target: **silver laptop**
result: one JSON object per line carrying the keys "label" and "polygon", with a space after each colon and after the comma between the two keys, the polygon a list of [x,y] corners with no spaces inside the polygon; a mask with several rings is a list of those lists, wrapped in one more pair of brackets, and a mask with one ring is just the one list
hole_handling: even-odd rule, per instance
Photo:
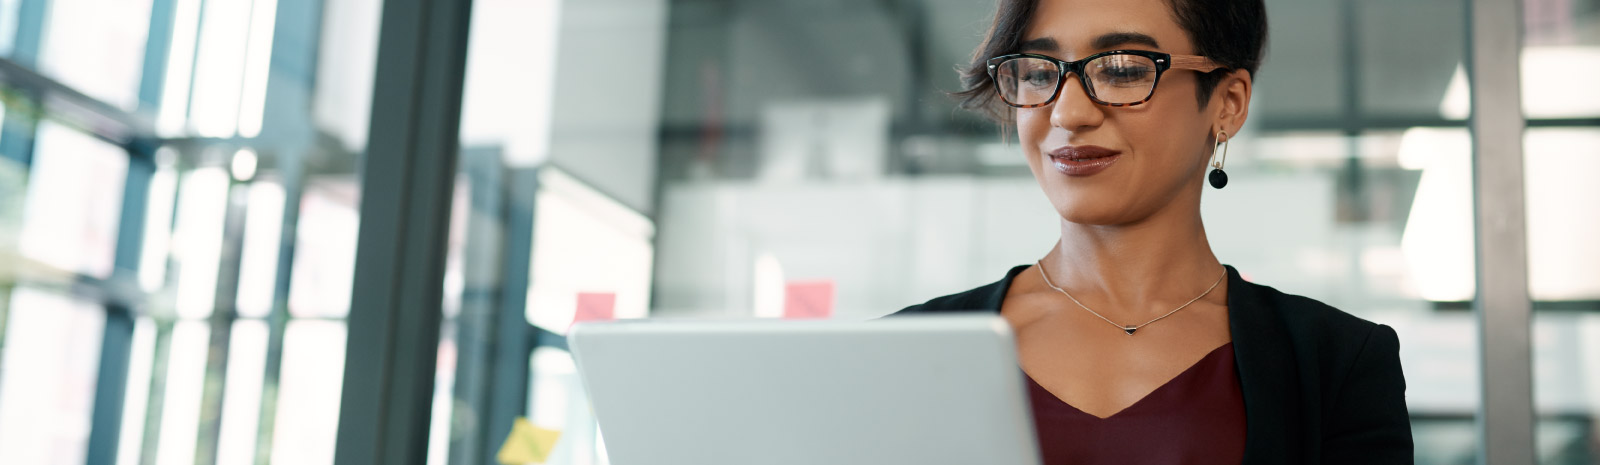
{"label": "silver laptop", "polygon": [[1035,435],[1010,327],[998,316],[917,316],[860,322],[757,320],[698,322],[679,320],[641,320],[578,324],[567,337],[595,413],[611,462],[616,465],[849,465],[854,464],[983,465],[1039,465]]}

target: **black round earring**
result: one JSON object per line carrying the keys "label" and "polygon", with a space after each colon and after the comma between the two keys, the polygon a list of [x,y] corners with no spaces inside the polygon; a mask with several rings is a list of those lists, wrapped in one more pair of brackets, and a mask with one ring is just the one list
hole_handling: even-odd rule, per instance
{"label": "black round earring", "polygon": [[1223,149],[1221,158],[1216,158],[1213,164],[1213,169],[1209,175],[1209,181],[1212,186],[1217,189],[1221,189],[1226,186],[1228,179],[1223,167],[1226,157],[1228,144],[1229,140],[1225,131],[1219,131],[1219,138]]}

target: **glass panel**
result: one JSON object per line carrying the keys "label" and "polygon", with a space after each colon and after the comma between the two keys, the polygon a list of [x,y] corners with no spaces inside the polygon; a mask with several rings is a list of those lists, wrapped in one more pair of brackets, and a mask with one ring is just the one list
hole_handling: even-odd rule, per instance
{"label": "glass panel", "polygon": [[1525,139],[1525,165],[1530,291],[1535,302],[1581,302],[1600,303],[1600,244],[1593,239],[1600,236],[1600,212],[1578,199],[1600,198],[1600,185],[1593,182],[1594,175],[1600,172],[1600,126],[1581,128],[1532,128],[1527,131]]}
{"label": "glass panel", "polygon": [[[97,306],[51,292],[19,286],[10,292],[0,350],[0,421],[0,464],[76,465],[83,463],[89,432],[104,321],[103,313]],[[0,281],[0,286],[11,286]]]}
{"label": "glass panel", "polygon": [[37,66],[41,72],[85,94],[127,110],[134,110],[139,104],[138,89],[141,81],[147,36],[152,8],[152,0],[47,0],[45,22]]}
{"label": "glass panel", "polygon": [[21,0],[0,0],[0,56],[10,57],[11,56],[19,20],[17,13],[21,5]]}
{"label": "glass panel", "polygon": [[530,380],[529,421],[536,426],[562,431],[564,439],[551,451],[547,463],[558,464],[586,465],[608,463],[598,456],[597,425],[570,353],[552,347],[541,347],[534,350],[531,357],[532,374]]}
{"label": "glass panel", "polygon": [[353,277],[359,210],[359,187],[356,182],[344,177],[317,177],[309,180],[302,197],[299,226],[296,236],[294,267],[291,276],[289,300],[289,310],[295,317],[322,317],[343,318],[349,311],[351,283]]}
{"label": "glass panel", "polygon": [[154,292],[162,288],[168,280],[168,258],[171,251],[171,234],[175,215],[178,178],[175,167],[177,155],[171,148],[163,148],[156,152],[156,172],[152,175],[147,193],[147,207],[145,213],[145,230],[143,234],[144,242],[141,247],[139,278],[141,288],[148,292]]}
{"label": "glass panel", "polygon": [[136,324],[129,359],[128,383],[124,395],[124,406],[116,465],[139,465],[143,449],[143,442],[146,424],[146,414],[150,406],[149,397],[151,391],[157,328],[150,318],[138,318]]}
{"label": "glass panel", "polygon": [[341,392],[346,330],[343,321],[296,320],[289,323],[284,339],[281,381],[278,387],[277,413],[272,454],[273,463],[317,465],[332,465]]}
{"label": "glass panel", "polygon": [[[366,145],[382,0],[0,0],[0,53],[77,93],[108,103],[63,106],[61,95],[38,95],[37,83],[4,76],[5,129],[0,158],[0,348],[31,347],[33,334],[50,335],[33,311],[10,305],[36,296],[17,287],[21,283],[55,292],[71,284],[91,296],[131,297],[135,320],[132,338],[115,458],[120,465],[331,463],[338,413],[346,316],[351,293],[360,187],[357,177]],[[0,363],[0,397],[56,388],[44,400],[82,395],[84,406],[62,400],[23,405],[0,398],[0,463],[83,463],[89,431],[119,425],[88,425],[98,367],[90,363],[83,388],[48,380],[33,388],[11,388],[19,380],[55,376],[23,370],[28,362]],[[150,121],[155,129],[133,135],[141,144],[121,146],[86,135],[104,121]],[[92,343],[26,349],[38,359],[62,362],[57,371],[78,369],[64,360],[85,349],[98,356],[102,330],[84,323],[73,331],[93,331]],[[30,429],[5,421],[47,411],[61,421]],[[118,231],[123,220],[143,220],[142,240],[129,251],[115,248],[140,231]],[[138,257],[137,269],[114,269],[116,257]],[[122,197],[127,186],[147,186],[149,195]],[[108,302],[83,302],[100,319]]]}
{"label": "glass panel", "polygon": [[[331,463],[339,409],[346,317],[350,300],[360,203],[358,173],[366,145],[381,0],[327,2],[303,0],[171,0],[162,4],[173,21],[170,41],[156,45],[168,52],[157,129],[173,139],[156,157],[158,169],[152,183],[149,229],[140,273],[143,284],[154,291],[156,315],[209,325],[213,333],[229,329],[225,337],[209,338],[203,376],[213,387],[197,397],[204,419],[183,445],[186,463]],[[167,442],[167,428],[152,432]]]}
{"label": "glass panel", "polygon": [[[172,0],[171,35],[167,42],[167,66],[162,71],[162,91],[157,123],[158,130],[164,134],[182,134],[185,130],[195,70],[195,54],[202,0]],[[159,51],[160,44],[153,44]]]}
{"label": "glass panel", "polygon": [[[268,7],[276,3],[271,1],[231,0],[208,0],[202,5],[194,62],[194,82],[191,90],[189,116],[194,131],[200,135],[210,137],[230,137],[238,132],[241,99],[247,66],[245,62],[251,51],[252,18],[262,18],[268,26],[272,23],[273,9],[257,13],[251,10],[252,3]],[[271,31],[266,30],[264,35],[270,47]]]}
{"label": "glass panel", "polygon": [[169,356],[164,362],[165,379],[163,385],[159,430],[161,435],[155,442],[154,458],[157,465],[183,465],[193,463],[199,434],[202,404],[210,328],[202,321],[179,321],[172,327]]}
{"label": "glass panel", "polygon": [[1600,198],[1600,189],[1591,179],[1600,169],[1600,126],[1579,128],[1531,128],[1525,135],[1525,167],[1530,293],[1534,303],[1533,338],[1535,407],[1538,417],[1536,440],[1539,463],[1552,465],[1589,464],[1600,459],[1596,425],[1600,415],[1600,245],[1593,239],[1600,236],[1600,212],[1583,199]]}
{"label": "glass panel", "polygon": [[[828,289],[834,317],[862,319],[993,281],[1009,266],[1032,261],[1056,240],[1059,218],[1040,194],[1020,152],[993,124],[956,109],[944,92],[960,86],[948,67],[968,58],[993,7],[980,2],[739,2],[738,8],[698,1],[524,2],[481,0],[475,4],[462,125],[462,156],[453,218],[435,399],[435,424],[430,463],[477,463],[499,439],[481,392],[508,389],[486,364],[488,332],[505,312],[519,309],[536,329],[558,334],[583,314],[578,307],[598,293],[608,316],[782,316],[786,293],[803,285]],[[1464,13],[1458,0],[1422,2],[1271,2],[1273,42],[1256,88],[1252,121],[1230,148],[1229,173],[1238,180],[1223,191],[1207,190],[1203,213],[1215,253],[1254,280],[1321,300],[1399,331],[1421,464],[1475,461],[1477,318],[1468,309],[1474,297],[1471,146],[1465,130]],[[560,405],[579,402],[546,384],[559,363],[535,354],[528,377],[528,418],[573,432],[574,424],[559,420]],[[617,63],[629,63],[629,73],[593,74]],[[507,297],[525,285],[526,300]]]}
{"label": "glass panel", "polygon": [[27,193],[21,235],[17,244],[22,256],[59,269],[104,278],[111,271],[127,164],[125,152],[119,148],[72,129],[46,121],[39,123]]}
{"label": "glass panel", "polygon": [[1600,72],[1600,2],[1593,0],[1523,0],[1525,38],[1521,67],[1523,106],[1526,116],[1531,119],[1560,118],[1600,118],[1600,89],[1592,84],[1592,77]]}
{"label": "glass panel", "polygon": [[541,188],[536,200],[531,271],[533,277],[528,290],[526,309],[527,321],[548,331],[563,334],[572,323],[587,317],[580,309],[580,293],[610,294],[610,318],[642,318],[647,314],[651,271],[653,226],[647,218],[622,206],[555,169],[545,168],[539,178]]}
{"label": "glass panel", "polygon": [[320,36],[305,36],[322,38],[314,55],[306,51],[306,55],[316,57],[315,97],[311,103],[311,115],[317,127],[335,139],[336,145],[325,149],[343,148],[346,154],[358,154],[365,150],[369,124],[382,0],[346,0],[334,2],[322,2],[322,21],[305,23],[293,20],[286,20],[304,34],[310,34],[306,26],[320,24]]}
{"label": "glass panel", "polygon": [[229,174],[221,167],[208,167],[190,171],[180,182],[172,241],[174,265],[177,269],[176,309],[180,317],[193,319],[204,318],[212,313],[218,282],[218,271],[221,264],[223,236],[230,188]]}
{"label": "glass panel", "polygon": [[[516,417],[524,417],[539,427],[562,430],[562,437],[547,464],[605,464],[568,355],[550,347],[536,348],[528,366],[512,367],[495,360],[526,358],[527,352],[504,353],[506,343],[549,343],[534,334],[562,334],[577,319],[642,317],[648,312],[654,223],[640,211],[648,207],[654,166],[660,52],[637,44],[660,42],[666,2],[591,2],[479,0],[474,3],[461,128],[461,148],[446,269],[439,358],[429,456],[430,465],[492,462]],[[593,312],[579,311],[581,296],[594,296]],[[614,68],[623,63],[631,72],[595,74],[589,70]],[[620,113],[599,109],[622,105],[641,109]],[[524,328],[511,337],[505,324]]]}
{"label": "glass panel", "polygon": [[[991,3],[831,4],[743,1],[734,11],[700,2],[672,2],[667,22],[655,207],[647,211],[657,227],[649,316],[780,316],[785,295],[817,282],[831,287],[834,318],[864,319],[995,281],[1011,266],[1033,262],[1059,238],[1059,219],[1030,173],[1014,133],[957,110],[944,92],[957,89],[949,64],[966,62],[993,12]],[[1471,109],[1447,104],[1471,88],[1456,74],[1467,48],[1464,4],[1456,0],[1320,2],[1270,1],[1271,54],[1256,78],[1250,120],[1230,147],[1226,172],[1235,180],[1222,190],[1205,189],[1201,210],[1214,254],[1256,282],[1317,299],[1368,320],[1392,326],[1400,337],[1419,463],[1455,463],[1476,460],[1474,421],[1478,407],[1477,317],[1470,311],[1475,281],[1470,139],[1461,120]],[[555,147],[582,118],[563,105],[569,82],[558,77],[552,138]],[[599,51],[605,43],[562,44],[557,72],[566,72],[568,50]],[[571,172],[605,193],[607,182],[628,176]],[[575,147],[554,153],[598,158],[607,151]],[[532,312],[561,306],[536,300]]]}
{"label": "glass panel", "polygon": [[[1441,101],[1446,95],[1465,58],[1467,26],[1464,20],[1468,3],[1456,0],[1417,0],[1402,2],[1375,0],[1338,2],[1339,5],[1355,5],[1358,16],[1354,27],[1353,42],[1357,47],[1356,68],[1338,70],[1359,78],[1350,98],[1359,98],[1361,113],[1370,118],[1429,120],[1439,118]],[[1273,24],[1275,34],[1286,31],[1281,24]],[[1281,79],[1277,76],[1264,76],[1264,80]],[[1279,2],[1270,6],[1287,5],[1292,2]],[[1330,54],[1321,56],[1328,58],[1338,57]]]}
{"label": "glass panel", "polygon": [[237,308],[241,317],[252,318],[266,317],[271,309],[275,289],[282,234],[285,194],[283,187],[272,180],[258,180],[250,185],[248,209],[244,233],[237,300]]}
{"label": "glass panel", "polygon": [[1533,303],[1534,406],[1537,417],[1535,444],[1540,465],[1572,465],[1600,463],[1600,332],[1600,247],[1593,238],[1600,237],[1600,213],[1590,200],[1600,194],[1592,177],[1600,171],[1600,90],[1590,83],[1600,70],[1600,0],[1523,0],[1524,38],[1521,67],[1523,106],[1530,128],[1525,132],[1524,143],[1529,289]]}
{"label": "glass panel", "polygon": [[1268,55],[1261,69],[1262,79],[1255,83],[1257,93],[1277,96],[1271,99],[1253,99],[1252,116],[1287,119],[1328,120],[1339,118],[1348,97],[1343,92],[1349,76],[1342,70],[1340,58],[1346,48],[1358,46],[1345,38],[1344,23],[1333,19],[1341,17],[1341,8],[1356,2],[1307,2],[1269,1],[1267,11],[1269,15],[1269,40]]}
{"label": "glass panel", "polygon": [[243,320],[233,323],[227,372],[228,383],[224,397],[217,461],[217,465],[253,465],[256,461],[256,447],[265,368],[269,329],[266,322],[258,320]]}

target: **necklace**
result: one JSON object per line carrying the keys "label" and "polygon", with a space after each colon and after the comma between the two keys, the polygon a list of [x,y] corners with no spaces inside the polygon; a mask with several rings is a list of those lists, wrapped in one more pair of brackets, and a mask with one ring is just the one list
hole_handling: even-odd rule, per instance
{"label": "necklace", "polygon": [[1188,306],[1208,294],[1218,286],[1227,275],[1226,270],[1206,291],[1169,312],[1139,325],[1127,326],[1116,323],[1083,304],[1073,297],[1063,289],[1053,285],[1042,267],[1042,259],[1035,262],[1042,277],[1048,286],[1066,296],[1080,307],[1110,324],[1124,331],[1127,335],[1132,336],[1138,329],[1167,317]]}

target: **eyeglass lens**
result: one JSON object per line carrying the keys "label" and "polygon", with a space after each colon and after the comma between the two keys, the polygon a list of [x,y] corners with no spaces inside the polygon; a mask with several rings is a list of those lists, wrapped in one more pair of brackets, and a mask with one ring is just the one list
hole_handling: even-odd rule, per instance
{"label": "eyeglass lens", "polygon": [[[1138,55],[1117,54],[1102,56],[1086,63],[1083,69],[1090,85],[1089,94],[1101,102],[1111,104],[1128,104],[1142,101],[1150,96],[1156,81],[1157,71],[1156,63],[1150,58]],[[1014,106],[1039,105],[1049,102],[1062,82],[1060,74],[1061,69],[1055,61],[1033,57],[1016,57],[1000,63],[996,70],[995,80],[1003,99]]]}

